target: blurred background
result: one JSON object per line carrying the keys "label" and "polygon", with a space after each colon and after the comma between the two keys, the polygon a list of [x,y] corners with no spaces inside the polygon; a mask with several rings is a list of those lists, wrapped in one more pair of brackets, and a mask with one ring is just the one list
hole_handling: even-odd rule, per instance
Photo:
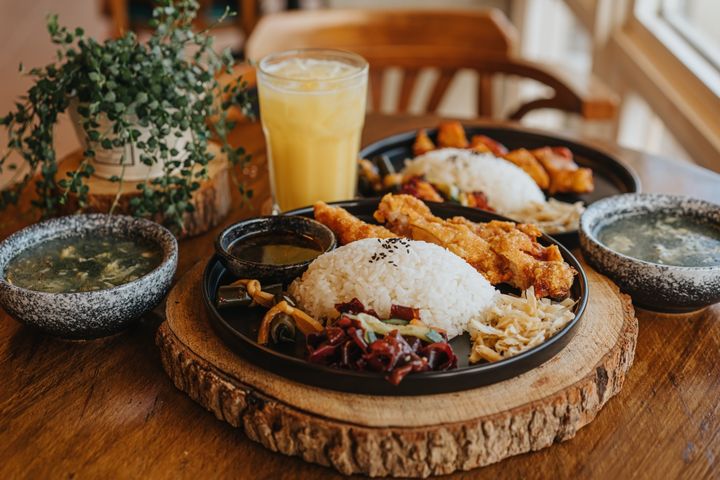
{"label": "blurred background", "polygon": [[[248,39],[261,19],[283,10],[356,9],[466,9],[495,9],[509,20],[513,56],[529,61],[540,62],[572,80],[591,78],[605,87],[619,107],[609,118],[591,119],[552,110],[537,109],[524,116],[521,123],[562,133],[568,131],[612,142],[720,171],[720,28],[720,0],[254,0],[201,0],[203,16],[198,27],[212,23],[228,5],[241,14],[230,20],[217,32],[217,46],[229,46],[239,60],[243,59]],[[0,114],[10,111],[17,97],[27,89],[31,81],[17,72],[20,61],[27,67],[43,65],[53,59],[54,49],[44,28],[47,13],[59,13],[61,25],[82,26],[94,38],[110,38],[130,28],[142,33],[152,7],[151,0],[0,0]],[[527,99],[550,95],[552,91],[534,80],[499,75],[492,78],[492,117],[506,119],[510,110]],[[463,118],[478,116],[478,73],[469,69],[455,75],[436,112],[444,116]],[[384,87],[379,111],[395,111],[404,74],[391,68],[383,72]],[[437,74],[431,67],[418,76],[407,111],[418,114]],[[56,129],[57,152],[60,157],[79,147],[67,118]],[[0,185],[8,180],[0,175]],[[7,139],[0,136],[3,148]]]}

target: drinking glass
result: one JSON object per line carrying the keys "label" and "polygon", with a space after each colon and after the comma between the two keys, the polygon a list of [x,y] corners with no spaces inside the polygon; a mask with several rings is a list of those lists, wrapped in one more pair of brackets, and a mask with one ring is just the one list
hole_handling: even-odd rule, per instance
{"label": "drinking glass", "polygon": [[303,49],[272,54],[263,58],[259,63],[258,82],[261,122],[267,146],[271,187],[275,211],[285,211],[314,203],[319,200],[327,202],[352,198],[355,193],[357,178],[357,158],[365,115],[367,88],[368,64],[361,56],[345,51],[322,49]]}

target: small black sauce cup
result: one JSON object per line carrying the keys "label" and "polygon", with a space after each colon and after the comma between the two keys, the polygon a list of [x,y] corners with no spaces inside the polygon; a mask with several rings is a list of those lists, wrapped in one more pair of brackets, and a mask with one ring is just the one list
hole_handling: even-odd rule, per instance
{"label": "small black sauce cup", "polygon": [[287,234],[310,237],[317,243],[323,253],[333,250],[337,243],[334,233],[324,225],[308,217],[278,215],[274,216],[256,217],[233,224],[220,233],[215,242],[215,250],[224,266],[237,278],[256,279],[263,284],[280,283],[287,285],[304,272],[313,260],[284,265],[267,264],[240,259],[230,253],[230,249],[233,244],[243,239],[258,235],[278,235]]}

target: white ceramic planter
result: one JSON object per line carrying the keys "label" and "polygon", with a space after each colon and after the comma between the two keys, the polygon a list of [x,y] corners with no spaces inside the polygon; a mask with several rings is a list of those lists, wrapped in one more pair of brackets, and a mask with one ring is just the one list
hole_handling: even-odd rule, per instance
{"label": "white ceramic planter", "polygon": [[[150,166],[146,165],[140,160],[141,150],[133,143],[127,144],[123,147],[119,147],[107,150],[91,141],[91,146],[95,153],[95,157],[90,161],[95,170],[94,175],[108,180],[114,176],[121,177],[125,180],[134,181],[156,178],[163,175],[164,162],[159,159]],[[172,160],[181,160],[186,156],[185,147],[192,140],[190,131],[186,130],[179,138],[172,133],[163,140],[157,139],[167,143],[169,149],[176,149],[180,154]],[[86,135],[82,125],[82,118],[78,113],[74,104],[69,109],[69,114],[80,142],[84,149],[88,148]],[[142,133],[137,141],[146,142],[151,136],[148,128],[138,126],[134,127]],[[102,116],[98,121],[100,125],[98,130],[102,132],[111,129],[111,122]]]}

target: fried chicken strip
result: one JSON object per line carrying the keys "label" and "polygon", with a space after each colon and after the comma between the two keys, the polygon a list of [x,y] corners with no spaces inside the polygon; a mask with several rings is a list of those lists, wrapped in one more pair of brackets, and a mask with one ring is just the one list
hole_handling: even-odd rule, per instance
{"label": "fried chicken strip", "polygon": [[340,244],[344,245],[360,239],[369,238],[390,238],[398,236],[382,226],[369,224],[361,220],[339,207],[334,207],[322,202],[316,202],[314,205],[314,215],[315,219],[329,228],[334,232],[337,237]]}
{"label": "fried chicken strip", "polygon": [[477,224],[460,217],[449,221],[434,216],[423,202],[411,196],[387,194],[382,200],[375,214],[375,219],[384,224],[394,233],[414,239],[428,241],[442,246],[463,258],[488,279],[492,284],[505,283],[524,290],[533,286],[538,297],[564,298],[568,295],[576,272],[563,260],[557,247],[543,247],[536,240],[540,233],[535,227],[528,225],[517,226],[509,222],[491,222],[487,224]]}
{"label": "fried chicken strip", "polygon": [[491,284],[506,283],[510,281],[510,272],[502,268],[503,259],[494,253],[487,242],[473,233],[467,226],[447,223],[431,214],[427,206],[420,200],[408,195],[395,195],[389,194],[384,197],[374,215],[375,219],[386,224],[393,233],[413,239],[425,241],[442,246],[464,259],[487,278]]}
{"label": "fried chicken strip", "polygon": [[573,156],[571,151],[564,147],[546,147],[533,150],[531,152],[544,168],[548,175],[550,180],[548,191],[551,195],[555,193],[585,193],[592,192],[594,188],[593,175],[591,169],[578,166],[573,160]]}

